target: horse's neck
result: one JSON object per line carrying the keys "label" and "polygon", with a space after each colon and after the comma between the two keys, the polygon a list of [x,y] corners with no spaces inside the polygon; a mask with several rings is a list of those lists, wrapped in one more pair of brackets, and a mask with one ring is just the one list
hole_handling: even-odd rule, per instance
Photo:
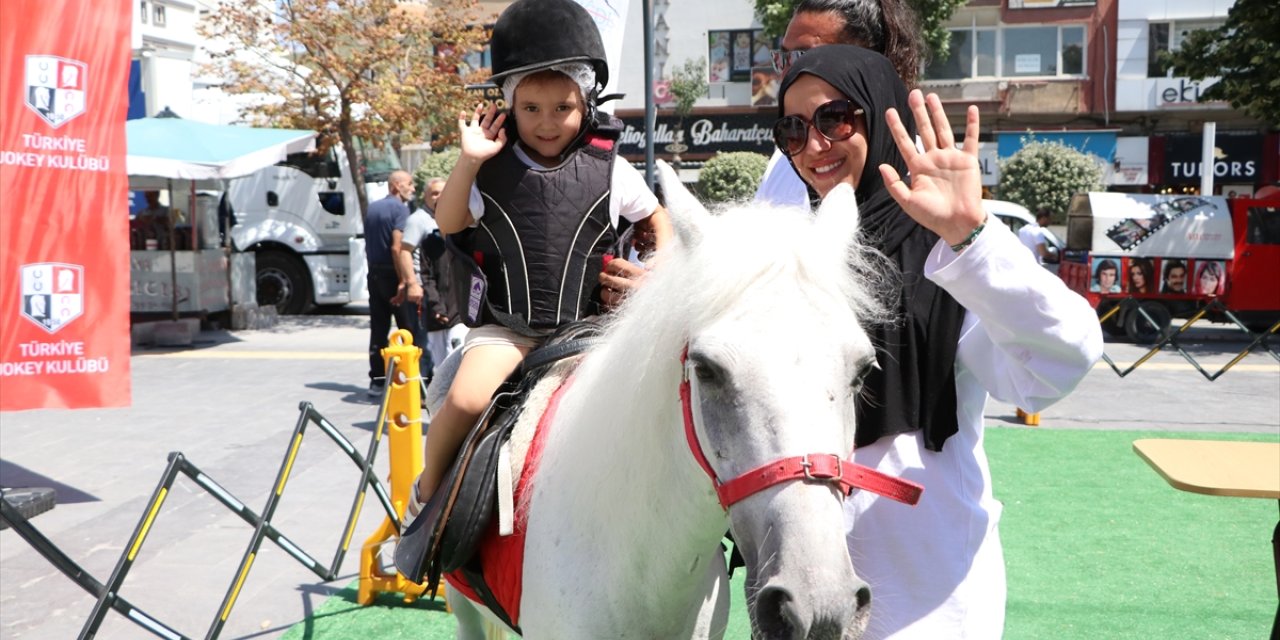
{"label": "horse's neck", "polygon": [[[572,513],[572,519],[591,533],[581,539],[579,552],[604,554],[593,556],[617,558],[613,566],[628,573],[616,584],[661,584],[652,597],[679,597],[689,574],[716,553],[727,522],[714,497],[710,481],[695,463],[684,439],[677,380],[634,386],[635,377],[619,375],[597,376],[595,382],[580,378],[563,398],[538,472],[531,510],[551,508],[558,513]],[[627,407],[643,408],[643,412],[627,411]]]}

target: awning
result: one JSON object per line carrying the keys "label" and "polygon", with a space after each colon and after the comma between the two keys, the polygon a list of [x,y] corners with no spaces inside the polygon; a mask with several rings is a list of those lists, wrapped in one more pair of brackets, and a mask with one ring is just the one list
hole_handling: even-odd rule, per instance
{"label": "awning", "polygon": [[137,185],[136,177],[206,181],[215,181],[247,175],[286,159],[287,154],[315,150],[315,132],[307,130],[277,129],[227,125],[216,125],[178,118],[163,117],[131,120],[126,123],[127,141],[126,165],[131,185]]}

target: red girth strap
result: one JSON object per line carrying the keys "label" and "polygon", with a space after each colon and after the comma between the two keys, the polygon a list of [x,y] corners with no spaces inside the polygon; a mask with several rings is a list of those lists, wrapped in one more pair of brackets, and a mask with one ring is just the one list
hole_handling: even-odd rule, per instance
{"label": "red girth strap", "polygon": [[[721,507],[727,510],[729,506],[769,487],[792,480],[803,480],[837,485],[842,495],[849,495],[853,488],[868,490],[878,495],[911,505],[916,505],[924,488],[920,484],[887,475],[860,464],[843,460],[838,455],[827,453],[814,453],[786,458],[766,464],[723,483],[719,481],[704,454],[697,438],[694,422],[690,383],[686,372],[683,376],[679,391],[687,442],[694,457],[713,482]],[[687,358],[687,348],[681,357],[682,364]]]}

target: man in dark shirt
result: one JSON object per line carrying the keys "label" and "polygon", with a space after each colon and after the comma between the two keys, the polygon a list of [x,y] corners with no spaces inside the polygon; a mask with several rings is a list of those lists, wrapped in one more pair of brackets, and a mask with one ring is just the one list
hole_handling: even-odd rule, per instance
{"label": "man in dark shirt", "polygon": [[393,257],[400,252],[399,244],[410,212],[408,202],[412,200],[415,188],[412,176],[405,171],[395,171],[389,177],[389,196],[370,204],[365,222],[366,255],[368,264],[368,282],[370,317],[369,370],[370,383],[367,395],[380,397],[385,389],[385,363],[380,351],[388,345],[391,320],[393,315],[398,328],[414,331],[415,309],[406,304],[393,304],[391,299],[396,298],[400,281]]}

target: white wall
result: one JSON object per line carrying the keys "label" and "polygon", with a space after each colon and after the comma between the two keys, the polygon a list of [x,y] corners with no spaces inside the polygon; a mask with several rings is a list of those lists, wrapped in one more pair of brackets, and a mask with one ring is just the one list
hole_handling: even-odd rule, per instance
{"label": "white wall", "polygon": [[[133,0],[134,21],[131,39],[134,48],[133,57],[141,61],[142,84],[147,100],[147,115],[152,116],[162,111],[166,106],[181,116],[189,118],[193,115],[193,60],[200,38],[196,30],[198,17],[196,4],[185,0],[146,0],[146,17],[142,15],[143,3],[139,0]],[[164,7],[164,25],[155,24],[156,7]]]}
{"label": "white wall", "polygon": [[[653,0],[655,10],[654,23],[658,24],[660,11],[667,28],[666,46],[667,60],[665,68],[654,68],[654,80],[659,82],[670,69],[692,59],[707,60],[708,30],[748,29],[761,27],[754,15],[754,6],[750,0]],[[617,103],[618,108],[643,108],[645,100],[644,73],[642,0],[631,0],[624,41],[622,67],[612,72],[619,74],[620,84],[618,90],[626,94],[625,98]],[[711,85],[709,92],[711,97],[699,101],[696,106],[750,105],[750,82]]]}
{"label": "white wall", "polygon": [[1191,110],[1223,107],[1224,103],[1197,104],[1188,100],[1217,80],[1211,78],[1199,83],[1186,78],[1147,78],[1149,22],[1176,20],[1201,20],[1224,19],[1235,0],[1120,0],[1118,6],[1117,44],[1116,59],[1117,70],[1116,111],[1155,111],[1169,109]]}
{"label": "white wall", "polygon": [[1120,0],[1117,8],[1119,20],[1170,20],[1212,17],[1225,17],[1228,11],[1234,4],[1235,0]]}

